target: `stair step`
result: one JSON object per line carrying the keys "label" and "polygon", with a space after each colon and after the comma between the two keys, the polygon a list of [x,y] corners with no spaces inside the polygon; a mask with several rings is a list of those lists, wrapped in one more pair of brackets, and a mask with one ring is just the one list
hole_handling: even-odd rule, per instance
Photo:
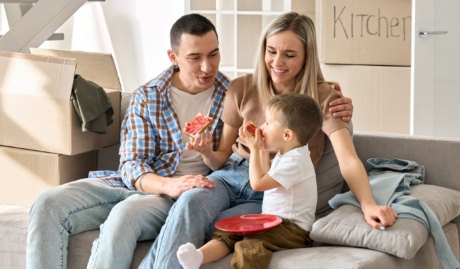
{"label": "stair step", "polygon": [[[64,40],[64,33],[54,33],[46,40],[51,41],[57,41]],[[0,35],[0,39],[2,36],[4,35]]]}
{"label": "stair step", "polygon": [[[0,0],[0,3],[35,3],[39,0]],[[89,2],[98,1],[103,2],[101,1],[106,1],[104,0],[86,0]]]}
{"label": "stair step", "polygon": [[54,32],[74,14],[80,7],[89,2],[105,1],[103,0],[14,0],[0,0],[0,3],[19,3],[17,4],[5,4],[4,7],[8,9],[7,16],[10,26],[9,31],[0,38],[0,51],[10,51],[28,53],[30,47],[39,47],[45,40],[63,40],[63,34],[55,34]]}

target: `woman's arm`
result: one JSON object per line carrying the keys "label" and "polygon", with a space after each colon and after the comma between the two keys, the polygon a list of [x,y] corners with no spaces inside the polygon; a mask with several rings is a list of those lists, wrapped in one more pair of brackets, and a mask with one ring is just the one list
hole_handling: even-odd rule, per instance
{"label": "woman's arm", "polygon": [[187,149],[192,149],[200,152],[206,165],[212,170],[215,171],[221,168],[226,162],[232,153],[232,145],[235,143],[238,136],[238,128],[231,127],[230,125],[224,124],[218,147],[216,151],[212,150],[212,136],[209,134],[203,136],[197,139],[192,139],[187,146]]}
{"label": "woman's arm", "polygon": [[390,206],[381,206],[377,205],[373,197],[370,185],[365,168],[356,153],[352,139],[347,128],[343,128],[334,132],[329,136],[339,163],[340,170],[350,189],[361,205],[361,209],[368,224],[375,228],[390,226],[394,223],[397,216],[396,212]]}

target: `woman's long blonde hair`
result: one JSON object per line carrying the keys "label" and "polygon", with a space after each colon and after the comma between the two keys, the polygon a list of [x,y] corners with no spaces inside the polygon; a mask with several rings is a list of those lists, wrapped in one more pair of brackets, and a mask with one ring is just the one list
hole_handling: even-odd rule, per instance
{"label": "woman's long blonde hair", "polygon": [[316,35],[314,23],[309,17],[294,12],[290,12],[281,15],[275,19],[266,27],[259,40],[259,51],[256,55],[255,62],[255,70],[253,78],[253,84],[257,89],[261,98],[262,103],[266,105],[270,97],[270,76],[265,64],[266,42],[267,38],[284,31],[290,30],[296,34],[305,47],[305,62],[296,79],[295,92],[309,95],[318,103],[318,82],[323,82],[324,78],[320,66],[318,54]]}

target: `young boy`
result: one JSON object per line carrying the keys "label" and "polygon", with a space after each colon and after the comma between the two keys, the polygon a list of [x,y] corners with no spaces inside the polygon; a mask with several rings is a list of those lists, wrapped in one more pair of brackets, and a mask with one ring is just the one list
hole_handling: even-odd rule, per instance
{"label": "young boy", "polygon": [[[263,134],[257,129],[253,137],[244,126],[239,129],[239,136],[250,149],[249,175],[251,187],[257,191],[264,191],[264,197],[262,207],[262,213],[276,215],[283,219],[282,223],[274,228],[258,234],[244,236],[236,235],[221,231],[216,231],[212,240],[199,249],[190,243],[182,245],[177,252],[178,259],[185,269],[197,269],[203,264],[218,260],[233,251],[232,268],[267,268],[273,251],[311,246],[309,235],[314,219],[317,200],[317,190],[315,173],[307,143],[320,129],[322,125],[322,113],[317,103],[309,95],[289,93],[275,96],[270,101],[266,110],[266,122],[261,126]],[[269,151],[277,151],[270,168],[269,159]]]}

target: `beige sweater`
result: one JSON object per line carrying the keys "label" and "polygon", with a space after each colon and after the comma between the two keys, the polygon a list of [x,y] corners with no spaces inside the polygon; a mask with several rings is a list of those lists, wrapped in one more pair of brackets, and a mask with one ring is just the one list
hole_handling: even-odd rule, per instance
{"label": "beige sweater", "polygon": [[[251,120],[258,126],[262,125],[265,121],[265,113],[257,91],[252,84],[252,73],[232,80],[228,88],[223,113],[221,117],[224,123],[235,128],[239,128]],[[308,143],[309,148],[314,166],[316,167],[324,149],[325,138],[337,130],[344,128],[348,128],[348,125],[340,119],[335,119],[329,111],[329,102],[340,97],[338,93],[327,83],[323,83],[318,86],[320,106],[323,112],[323,122],[322,131],[315,135]],[[237,139],[236,143],[233,146],[233,151],[245,159],[249,159],[249,150],[241,140]]]}

